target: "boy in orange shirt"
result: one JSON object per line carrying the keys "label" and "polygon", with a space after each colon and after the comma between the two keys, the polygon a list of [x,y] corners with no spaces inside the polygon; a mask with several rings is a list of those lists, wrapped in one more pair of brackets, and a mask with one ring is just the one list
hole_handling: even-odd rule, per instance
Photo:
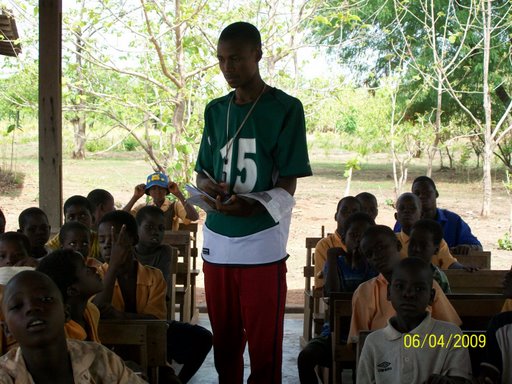
{"label": "boy in orange shirt", "polygon": [[[100,221],[98,228],[98,235],[101,253],[106,262],[102,267],[105,271],[103,283],[103,291],[96,295],[93,301],[100,309],[102,318],[139,319],[159,319],[166,320],[167,311],[165,302],[166,284],[161,271],[152,267],[144,266],[135,259],[133,247],[138,243],[138,230],[136,220],[126,211],[114,211],[105,215]],[[212,336],[209,331],[199,326],[170,320],[167,335],[167,346],[168,358],[174,360],[183,365],[178,377],[182,383],[187,383],[201,366],[212,345]],[[166,371],[167,377],[172,377],[173,373]]]}
{"label": "boy in orange shirt", "polygon": [[[392,230],[388,226],[377,225],[366,230],[361,240],[360,247],[361,251],[379,273],[378,276],[361,284],[354,293],[352,300],[352,315],[349,334],[348,343],[357,343],[360,331],[380,329],[385,327],[389,318],[397,314],[387,299],[387,292],[388,286],[394,266],[399,262],[401,244]],[[461,324],[460,318],[438,284],[434,280],[433,287],[436,293],[430,310],[434,319],[452,322],[457,325]]]}

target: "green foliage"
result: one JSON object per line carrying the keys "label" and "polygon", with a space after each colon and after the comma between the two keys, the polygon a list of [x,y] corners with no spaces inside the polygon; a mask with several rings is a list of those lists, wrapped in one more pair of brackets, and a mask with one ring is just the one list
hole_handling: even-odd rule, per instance
{"label": "green foliage", "polygon": [[503,250],[512,251],[512,239],[509,233],[505,233],[503,237],[497,240],[498,245],[498,249]]}
{"label": "green foliage", "polygon": [[96,152],[103,151],[109,148],[111,143],[106,139],[97,139],[95,140],[88,140],[85,145],[86,150],[89,152],[95,153]]}
{"label": "green foliage", "polygon": [[122,146],[125,150],[129,152],[134,151],[139,147],[139,144],[136,139],[133,136],[129,136],[122,141]]}

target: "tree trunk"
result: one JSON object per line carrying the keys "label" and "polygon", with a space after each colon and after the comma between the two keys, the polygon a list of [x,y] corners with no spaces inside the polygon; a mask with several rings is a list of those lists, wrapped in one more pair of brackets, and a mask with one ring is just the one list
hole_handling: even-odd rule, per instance
{"label": "tree trunk", "polygon": [[489,85],[489,75],[491,24],[491,0],[485,0],[483,10],[483,22],[484,26],[483,37],[484,42],[483,75],[483,104],[485,116],[484,148],[483,153],[483,198],[481,215],[485,217],[489,216],[491,211],[492,187],[492,176],[491,172],[494,147],[494,140],[492,134],[492,109]]}
{"label": "tree trunk", "polygon": [[351,167],[348,171],[348,175],[346,179],[347,184],[346,185],[344,197],[349,196],[350,192],[351,185],[351,181],[353,172],[353,167]]}
{"label": "tree trunk", "polygon": [[71,121],[73,126],[74,134],[74,147],[72,155],[72,159],[85,159],[85,150],[86,136],[85,138],[86,130],[86,125],[85,118],[81,117],[80,115],[76,115]]}

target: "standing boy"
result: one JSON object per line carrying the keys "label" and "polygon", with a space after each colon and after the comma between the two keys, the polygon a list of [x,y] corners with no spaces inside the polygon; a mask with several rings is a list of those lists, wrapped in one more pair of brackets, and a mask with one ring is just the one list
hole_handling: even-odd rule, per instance
{"label": "standing boy", "polygon": [[[467,383],[471,378],[471,366],[467,348],[459,348],[449,341],[456,338],[452,335],[462,335],[459,327],[451,323],[433,319],[427,310],[427,306],[432,305],[436,292],[433,288],[433,277],[428,264],[417,258],[408,258],[403,260],[394,268],[387,295],[397,314],[388,320],[387,326],[370,334],[367,338],[363,347],[357,371],[357,384],[431,383]],[[408,340],[427,340],[426,345],[408,347]]]}
{"label": "standing boy", "polygon": [[[297,177],[312,175],[308,158],[303,107],[299,100],[264,83],[259,72],[259,62],[262,58],[261,37],[258,29],[249,23],[237,22],[226,27],[221,33],[217,48],[219,66],[227,82],[235,91],[208,104],[205,111],[205,126],[196,166],[198,187],[216,199],[215,210],[208,212],[204,230],[204,242],[202,254],[204,260],[205,286],[208,309],[214,335],[214,357],[220,383],[240,383],[243,379],[243,353],[247,340],[251,362],[250,383],[281,383],[283,323],[286,294],[286,246],[292,209],[285,210],[277,223],[259,203],[241,198],[236,194],[267,191],[278,196],[292,206]],[[221,204],[227,195],[231,195],[230,204]]]}

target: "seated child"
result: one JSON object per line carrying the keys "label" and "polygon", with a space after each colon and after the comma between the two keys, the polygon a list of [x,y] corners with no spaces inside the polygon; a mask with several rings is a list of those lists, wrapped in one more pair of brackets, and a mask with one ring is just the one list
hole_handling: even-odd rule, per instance
{"label": "seated child", "polygon": [[1,209],[0,210],[0,234],[5,232],[6,222],[5,216],[4,215]]}
{"label": "seated child", "polygon": [[35,271],[23,271],[12,278],[5,288],[2,307],[8,332],[18,341],[19,347],[10,351],[0,358],[0,383],[50,383],[54,384],[91,382],[98,383],[145,383],[125,366],[121,358],[100,344],[66,339],[64,325],[67,316],[60,292],[53,281],[43,273]]}
{"label": "seated child", "polygon": [[[388,291],[388,299],[396,312],[388,321],[387,326],[369,334],[362,349],[357,371],[357,384],[384,383],[394,384],[399,382],[418,383],[440,382],[445,383],[465,383],[471,379],[471,364],[468,350],[464,348],[457,348],[453,345],[432,347],[431,340],[435,339],[435,346],[441,338],[447,343],[456,334],[463,334],[459,327],[451,323],[433,319],[426,308],[433,303],[436,292],[432,287],[433,281],[432,272],[427,263],[417,258],[407,258],[400,261],[393,270]],[[427,342],[425,346],[407,348],[407,338],[417,337],[421,341],[426,338]]]}
{"label": "seated child", "polygon": [[[352,300],[352,313],[348,343],[357,343],[360,330],[375,330],[385,327],[389,318],[395,315],[395,311],[387,298],[388,283],[394,267],[400,260],[400,250],[401,244],[392,230],[388,226],[377,225],[366,230],[361,240],[360,250],[379,273],[378,276],[361,284],[354,293]],[[461,321],[458,315],[438,284],[434,280],[433,287],[436,293],[430,309],[433,318],[454,323],[460,325]]]}
{"label": "seated child", "polygon": [[[365,213],[359,212],[350,216],[345,222],[344,228],[341,234],[343,241],[348,249],[344,251],[340,248],[332,248],[328,250],[328,257],[324,271],[326,278],[324,289],[325,295],[329,296],[330,292],[353,292],[359,284],[377,275],[366,259],[358,252],[359,244],[362,235],[366,229],[375,224],[374,220]],[[327,321],[323,327],[321,335],[311,340],[300,353],[298,357],[298,366],[300,382],[304,384],[317,382],[315,367],[319,365],[327,367],[331,367],[332,353],[331,332]]]}
{"label": "seated child", "polygon": [[[396,234],[402,245],[401,251],[400,253],[402,258],[408,257],[408,251],[411,231],[413,226],[421,217],[421,202],[418,196],[411,193],[403,193],[398,199],[396,203],[397,212],[395,214],[395,218],[401,227],[401,232]],[[447,243],[442,239],[438,251],[432,259],[432,263],[442,269],[462,269],[466,268],[456,260],[450,253]]]}
{"label": "seated child", "polygon": [[62,295],[64,303],[69,311],[70,319],[65,324],[66,337],[74,339],[100,342],[98,335],[98,326],[100,315],[98,308],[88,300],[103,289],[102,281],[95,268],[87,266],[82,255],[70,249],[51,252],[48,256],[41,260],[37,270],[49,276],[57,286]]}
{"label": "seated child", "polygon": [[50,227],[47,216],[44,211],[36,207],[32,207],[26,209],[21,212],[18,219],[19,225],[19,231],[29,238],[31,248],[30,252],[32,256],[38,259],[47,255],[48,251],[45,245],[48,241],[50,234],[51,227]]}
{"label": "seated child", "polygon": [[103,216],[105,214],[115,210],[114,199],[112,195],[107,191],[103,189],[94,189],[87,195],[87,199],[91,206],[93,215],[93,223],[92,228],[96,231],[99,222]]}
{"label": "seated child", "polygon": [[[65,201],[63,209],[65,221],[65,223],[72,222],[78,222],[90,229],[90,246],[89,257],[97,259],[100,258],[99,246],[96,232],[92,230],[92,207],[86,197],[75,195],[69,198]],[[46,245],[53,250],[57,250],[61,248],[59,237],[59,235],[54,236]]]}
{"label": "seated child", "polygon": [[[136,186],[132,197],[123,210],[129,212],[134,216],[143,206],[150,205],[156,206],[163,211],[165,217],[164,222],[166,230],[178,230],[180,222],[188,224],[192,221],[198,220],[199,216],[196,210],[191,204],[187,202],[184,196],[175,182],[170,181],[166,175],[160,172],[148,175],[146,184],[140,184]],[[134,205],[144,194],[149,195],[152,200],[149,204],[141,203],[133,208]],[[179,200],[172,202],[165,197],[171,193]]]}
{"label": "seated child", "polygon": [[[95,296],[93,301],[100,309],[102,318],[149,319],[166,319],[167,312],[165,299],[166,285],[160,270],[148,266],[144,266],[135,259],[133,247],[138,241],[137,224],[134,218],[126,211],[115,211],[104,215],[99,224],[98,231],[101,253],[106,262],[103,291]],[[202,364],[212,345],[212,336],[209,331],[199,326],[170,320],[169,325],[167,343],[168,357],[183,365],[178,377],[184,383],[188,382]]]}
{"label": "seated child", "polygon": [[17,232],[6,232],[1,234],[0,235],[0,267],[13,266],[37,266],[37,261],[29,255],[31,247],[30,241],[24,234]]}
{"label": "seated child", "polygon": [[90,229],[81,223],[76,221],[64,223],[59,232],[59,241],[61,249],[73,250],[80,253],[84,259],[88,257],[90,250],[90,239],[91,233]]}
{"label": "seated child", "polygon": [[345,221],[349,216],[357,212],[360,212],[362,208],[361,203],[354,196],[348,196],[341,199],[338,203],[334,218],[337,223],[337,228],[335,232],[326,236],[318,242],[315,248],[314,259],[314,276],[315,274],[314,283],[315,289],[322,289],[324,285],[324,278],[323,274],[324,266],[327,260],[327,251],[331,248],[341,248],[346,251],[346,246],[343,242],[341,235]]}
{"label": "seated child", "polygon": [[136,220],[138,227],[138,234],[139,240],[134,249],[136,259],[143,265],[148,265],[159,269],[162,273],[168,287],[170,287],[171,281],[171,266],[173,251],[170,245],[162,244],[164,233],[164,214],[162,210],[155,206],[145,206],[138,211],[136,215]]}
{"label": "seated child", "polygon": [[378,215],[378,205],[377,198],[372,194],[368,192],[362,192],[355,196],[359,201],[360,202],[362,207],[362,211],[369,215],[374,221]]}
{"label": "seated child", "polygon": [[504,286],[504,295],[507,299],[502,312],[491,319],[486,334],[486,356],[481,365],[480,383],[507,384],[512,382],[512,367],[510,360],[512,352],[512,269],[505,275]]}
{"label": "seated child", "polygon": [[424,261],[429,265],[432,271],[434,280],[440,285],[444,293],[449,293],[451,292],[448,279],[445,273],[432,263],[433,257],[437,255],[442,239],[443,231],[439,223],[430,219],[420,219],[412,227],[410,234],[408,249],[408,256],[421,258]]}

